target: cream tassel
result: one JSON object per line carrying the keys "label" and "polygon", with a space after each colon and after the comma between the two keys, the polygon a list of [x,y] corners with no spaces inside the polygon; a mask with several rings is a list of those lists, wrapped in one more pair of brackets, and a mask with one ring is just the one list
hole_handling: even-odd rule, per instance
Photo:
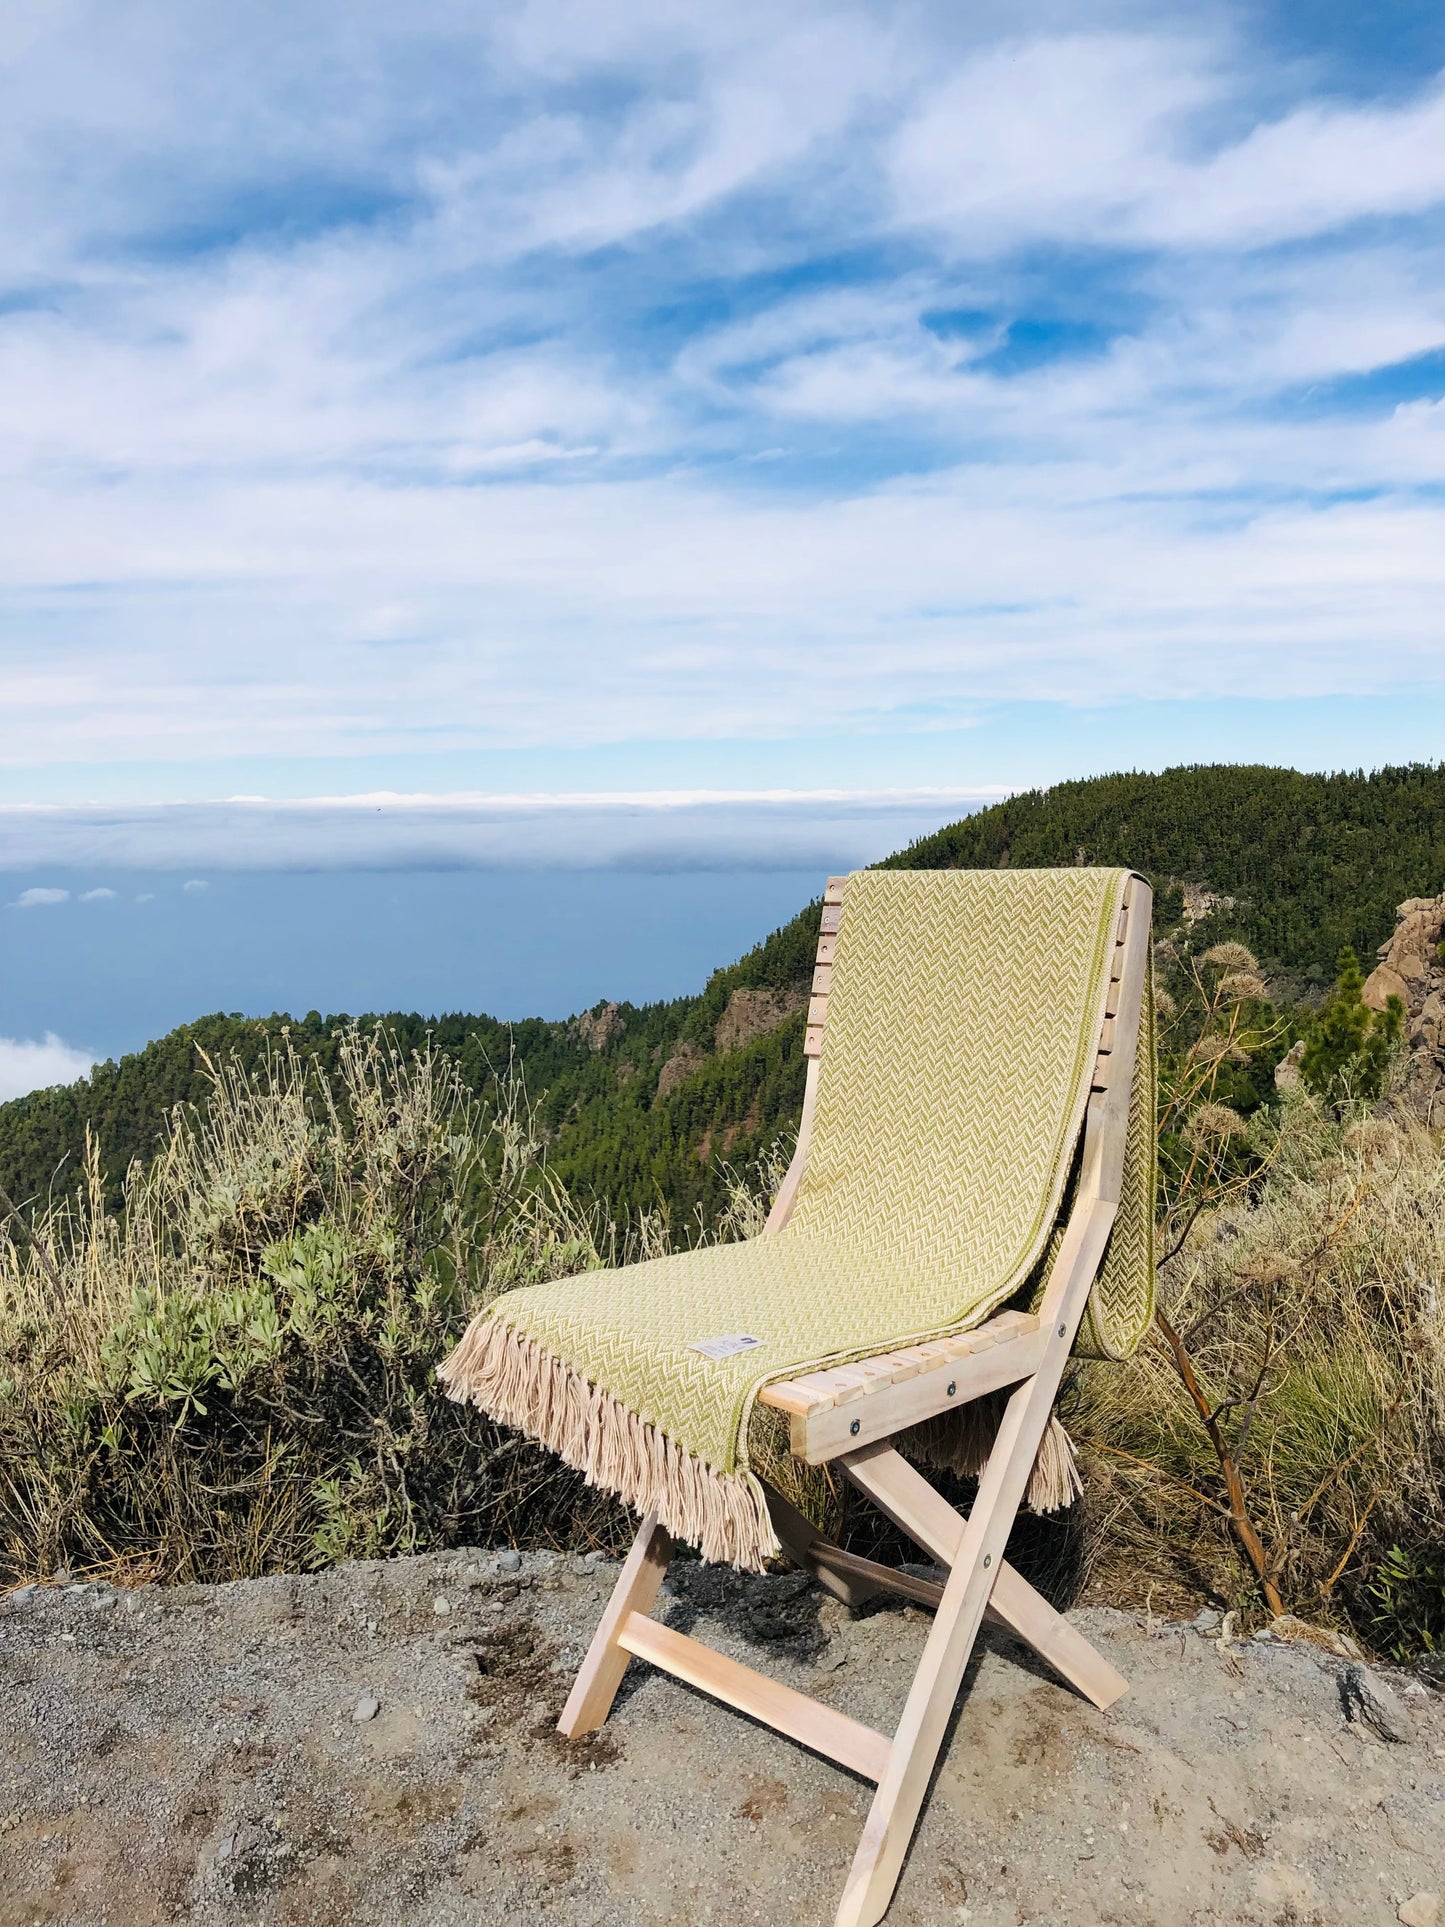
{"label": "cream tassel", "polygon": [[[901,1449],[909,1456],[968,1478],[979,1478],[989,1460],[1006,1396],[992,1393],[959,1409],[909,1428],[898,1440]],[[1075,1452],[1068,1433],[1056,1415],[1051,1415],[1032,1467],[1026,1497],[1027,1508],[1038,1514],[1063,1510],[1083,1493]]]}
{"label": "cream tassel", "polygon": [[1056,1415],[1051,1415],[1032,1468],[1027,1496],[1028,1509],[1039,1514],[1052,1513],[1066,1508],[1082,1495],[1083,1485],[1078,1471],[1075,1450],[1068,1433]]}
{"label": "cream tassel", "polygon": [[531,1340],[486,1313],[474,1320],[438,1373],[449,1398],[474,1403],[493,1418],[529,1434],[583,1474],[588,1484],[612,1492],[643,1514],[654,1512],[670,1534],[697,1545],[705,1560],[757,1571],[780,1553],[763,1489],[751,1471],[720,1473]]}

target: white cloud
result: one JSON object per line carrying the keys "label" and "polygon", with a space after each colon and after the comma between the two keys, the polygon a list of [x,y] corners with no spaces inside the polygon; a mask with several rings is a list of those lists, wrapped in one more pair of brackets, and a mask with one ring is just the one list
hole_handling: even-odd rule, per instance
{"label": "white cloud", "polygon": [[1213,49],[1164,34],[1134,35],[1078,33],[1011,40],[976,55],[938,85],[899,130],[891,174],[903,217],[940,224],[965,250],[989,254],[1040,238],[1118,237],[1167,165],[1188,119],[1224,91]]}
{"label": "white cloud", "polygon": [[183,892],[188,893],[198,893],[203,892],[209,887],[206,881],[198,879],[188,879],[183,885]]}
{"label": "white cloud", "polygon": [[938,86],[899,131],[891,172],[903,215],[941,225],[966,252],[990,254],[1025,240],[1143,242],[1171,248],[1249,246],[1326,234],[1363,217],[1420,213],[1445,199],[1445,84],[1426,86],[1415,100],[1378,107],[1309,101],[1236,134],[1213,135],[1214,124],[1237,127],[1244,86],[1240,50],[1166,30],[1147,34],[1079,33],[1017,40],[979,54]]}
{"label": "white cloud", "polygon": [[119,892],[110,887],[98,887],[81,893],[78,900],[82,902],[116,901]]}
{"label": "white cloud", "polygon": [[852,730],[991,698],[1377,691],[1439,680],[1445,414],[1428,400],[1330,409],[1318,397],[1445,345],[1445,274],[1430,212],[1445,196],[1445,92],[1427,74],[1379,99],[1336,97],[1219,15],[922,7],[906,23],[864,6],[739,7],[502,5],[469,15],[427,0],[396,17],[360,6],[339,33],[321,17],[201,14],[149,0],[142,34],[82,0],[42,14],[0,54],[0,228],[16,296],[0,307],[0,691],[8,763],[282,758]]}
{"label": "white cloud", "polygon": [[0,1101],[6,1101],[49,1086],[72,1083],[89,1075],[97,1060],[95,1053],[67,1045],[54,1032],[46,1032],[41,1042],[0,1037]]}
{"label": "white cloud", "polygon": [[245,798],[207,803],[90,807],[0,805],[0,841],[6,865],[22,869],[46,862],[103,862],[111,868],[184,869],[199,859],[228,870],[443,868],[794,869],[843,860],[865,863],[1006,792],[999,789],[929,788],[869,791],[661,791],[595,794],[405,795],[390,793],[288,800]]}
{"label": "white cloud", "polygon": [[6,906],[10,908],[26,909],[55,906],[68,901],[70,894],[68,889],[50,886],[34,886],[22,890],[18,898]]}

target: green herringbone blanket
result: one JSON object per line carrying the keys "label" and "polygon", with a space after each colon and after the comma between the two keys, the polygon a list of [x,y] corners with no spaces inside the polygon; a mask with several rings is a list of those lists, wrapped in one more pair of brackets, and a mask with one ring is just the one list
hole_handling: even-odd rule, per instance
{"label": "green herringbone blanket", "polygon": [[[794,1213],[781,1233],[509,1292],[481,1311],[440,1373],[449,1392],[536,1436],[595,1481],[700,1545],[706,1557],[754,1566],[776,1549],[764,1497],[748,1463],[748,1418],[762,1384],[972,1326],[1016,1294],[1040,1291],[1061,1219],[1087,1099],[1117,917],[1128,872],[1079,868],[1061,871],[862,871],[850,877],[841,911],[812,1139]],[[1126,1356],[1147,1327],[1153,1301],[1154,1079],[1151,1013],[1146,1000],[1120,1210],[1080,1340],[1095,1355]]]}

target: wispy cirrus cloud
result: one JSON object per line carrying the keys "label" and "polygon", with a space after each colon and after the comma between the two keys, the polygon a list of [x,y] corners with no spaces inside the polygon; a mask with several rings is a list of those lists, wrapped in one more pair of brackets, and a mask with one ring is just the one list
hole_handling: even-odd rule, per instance
{"label": "wispy cirrus cloud", "polygon": [[1265,11],[1012,8],[1007,16],[840,5],[703,11],[655,0],[609,9],[506,4],[466,20],[444,5],[351,10],[344,27],[263,7],[225,18],[154,1],[121,19],[91,3],[31,13],[0,65],[0,549],[6,761],[23,765],[269,755],[313,768],[327,756],[702,737],[844,736],[986,700],[1380,691],[1441,682],[1445,443],[1445,90],[1420,37],[1377,17],[1369,63],[1320,41],[1283,47]]}

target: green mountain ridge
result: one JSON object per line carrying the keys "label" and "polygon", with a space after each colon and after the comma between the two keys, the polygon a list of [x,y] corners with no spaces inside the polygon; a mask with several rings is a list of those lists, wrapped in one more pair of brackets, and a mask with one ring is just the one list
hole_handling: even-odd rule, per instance
{"label": "green mountain ridge", "polygon": [[[1415,765],[1321,776],[1265,766],[1211,765],[1083,779],[1021,794],[951,825],[884,860],[885,869],[1126,864],[1150,877],[1160,929],[1182,924],[1187,885],[1223,898],[1182,931],[1187,944],[1238,936],[1289,993],[1329,979],[1344,944],[1368,960],[1391,931],[1398,902],[1445,889],[1445,764]],[[568,1021],[504,1023],[482,1015],[372,1014],[358,1021],[386,1024],[409,1049],[430,1035],[457,1060],[471,1086],[484,1096],[509,1058],[521,1067],[547,1138],[551,1168],[563,1182],[619,1214],[665,1206],[675,1227],[719,1207],[725,1185],[719,1158],[743,1163],[796,1123],[803,1085],[802,1014],[817,932],[817,901],[737,962],[715,971],[700,994],[651,1005],[603,1004]],[[88,1129],[94,1133],[112,1194],[131,1158],[148,1155],[173,1105],[205,1101],[208,1055],[258,1063],[284,1032],[325,1066],[334,1060],[340,1017],[312,1012],[301,1018],[211,1015],[185,1025],[77,1083],[0,1104],[0,1182],[19,1201],[71,1184]]]}

